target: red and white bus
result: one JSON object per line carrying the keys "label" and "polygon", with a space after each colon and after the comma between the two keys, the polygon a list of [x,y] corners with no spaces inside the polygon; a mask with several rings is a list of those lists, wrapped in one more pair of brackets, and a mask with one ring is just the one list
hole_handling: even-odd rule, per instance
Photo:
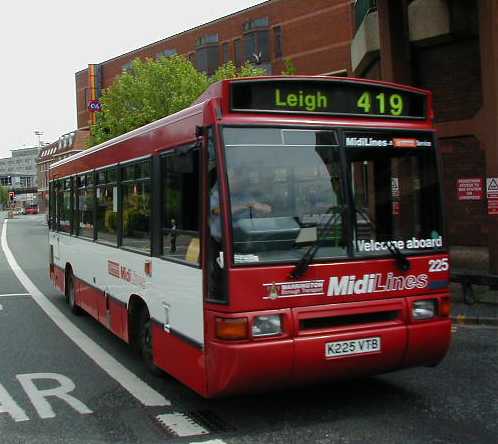
{"label": "red and white bus", "polygon": [[449,274],[431,97],[430,92],[396,84],[358,79],[297,76],[225,80],[211,86],[191,107],[56,163],[50,170],[50,275],[56,287],[64,293],[73,312],[86,311],[123,340],[137,347],[150,371],[165,371],[203,396],[211,397],[383,373],[412,366],[434,366],[443,359],[449,346],[451,330],[448,284]]}

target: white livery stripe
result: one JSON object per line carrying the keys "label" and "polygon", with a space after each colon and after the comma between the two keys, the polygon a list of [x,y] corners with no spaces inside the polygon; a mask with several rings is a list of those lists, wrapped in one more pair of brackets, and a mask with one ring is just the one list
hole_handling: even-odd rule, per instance
{"label": "white livery stripe", "polygon": [[141,403],[145,406],[168,406],[172,404],[159,393],[149,386],[126,368],[72,323],[33,283],[26,274],[20,267],[8,246],[7,239],[7,220],[5,220],[2,228],[1,239],[1,246],[9,265],[18,279],[39,306],[66,335],[91,359],[111,377],[115,380]]}
{"label": "white livery stripe", "polygon": [[28,293],[12,293],[10,294],[0,294],[0,298],[5,297],[26,297],[31,295]]}
{"label": "white livery stripe", "polygon": [[157,415],[156,419],[171,432],[180,437],[193,436],[200,435],[204,435],[210,432],[198,424],[191,418],[183,414],[179,413],[172,413],[170,414]]}

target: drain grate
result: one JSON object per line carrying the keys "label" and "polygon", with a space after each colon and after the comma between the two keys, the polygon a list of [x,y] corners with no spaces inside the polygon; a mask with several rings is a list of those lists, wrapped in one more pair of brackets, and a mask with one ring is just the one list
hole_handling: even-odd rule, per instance
{"label": "drain grate", "polygon": [[232,432],[236,430],[236,428],[228,423],[211,410],[199,410],[195,411],[188,412],[188,415],[198,423],[211,432]]}

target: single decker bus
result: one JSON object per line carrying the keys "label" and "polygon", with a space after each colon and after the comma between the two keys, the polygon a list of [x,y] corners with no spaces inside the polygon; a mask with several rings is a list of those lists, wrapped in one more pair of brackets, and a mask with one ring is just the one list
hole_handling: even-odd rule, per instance
{"label": "single decker bus", "polygon": [[213,85],[190,107],[55,163],[50,170],[50,279],[65,296],[73,313],[85,311],[137,350],[152,373],[166,372],[206,398],[372,375],[415,366],[435,366],[448,351],[451,333],[448,263],[431,92],[386,82],[319,76],[267,77],[224,80]]}

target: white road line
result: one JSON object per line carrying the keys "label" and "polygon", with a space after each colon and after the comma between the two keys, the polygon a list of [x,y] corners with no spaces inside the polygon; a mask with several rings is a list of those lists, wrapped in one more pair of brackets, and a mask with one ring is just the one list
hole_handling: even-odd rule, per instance
{"label": "white road line", "polygon": [[212,439],[214,440],[202,441],[191,441],[190,444],[226,444],[225,441],[224,441],[220,439]]}
{"label": "white road line", "polygon": [[209,431],[204,428],[198,424],[191,418],[181,413],[173,413],[169,414],[158,415],[156,419],[161,423],[169,430],[173,433],[180,437],[193,436],[209,434]]}
{"label": "white road line", "polygon": [[115,380],[141,403],[146,406],[167,406],[171,405],[170,401],[163,397],[160,393],[153,389],[126,368],[78,328],[37,288],[18,264],[7,243],[7,220],[5,220],[2,228],[1,239],[1,246],[9,265],[18,279],[39,306],[52,320],[81,350],[110,376]]}
{"label": "white road line", "polygon": [[25,297],[32,296],[28,293],[13,293],[11,294],[0,294],[0,298],[5,297]]}

